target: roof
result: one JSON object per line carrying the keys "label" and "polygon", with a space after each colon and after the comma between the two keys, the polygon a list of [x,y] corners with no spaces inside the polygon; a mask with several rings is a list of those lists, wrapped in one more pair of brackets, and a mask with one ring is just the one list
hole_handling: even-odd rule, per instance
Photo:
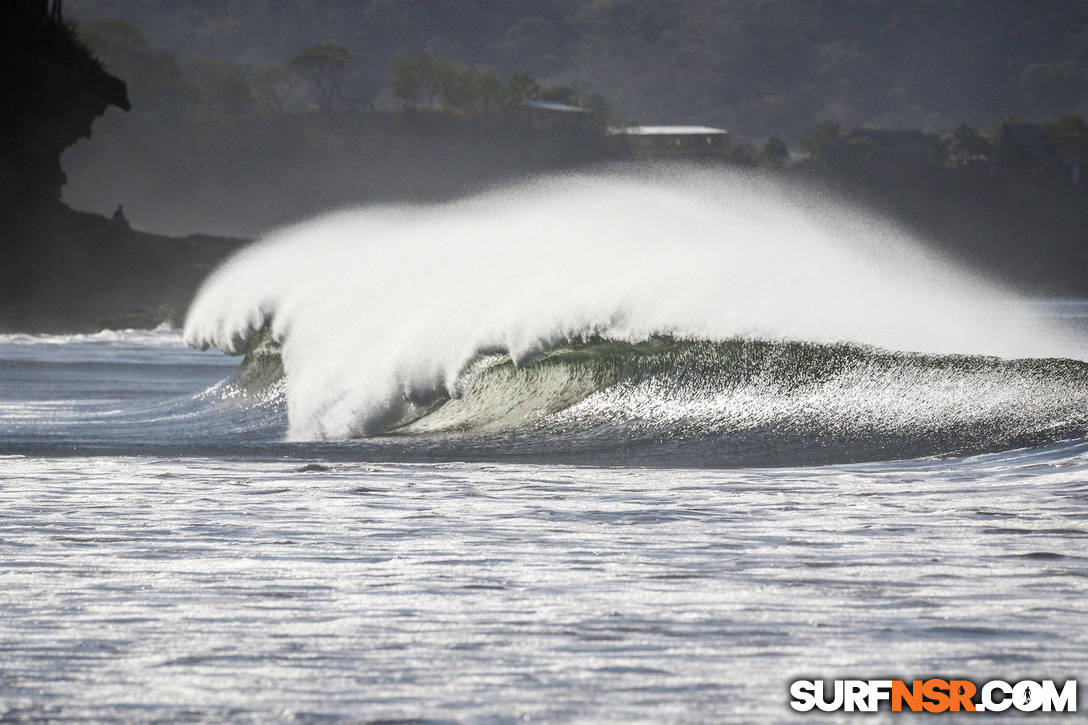
{"label": "roof", "polygon": [[521,103],[522,106],[538,110],[568,113],[589,113],[589,109],[578,106],[574,106],[557,102],[537,100],[526,100]]}
{"label": "roof", "polygon": [[667,135],[671,136],[684,135],[724,135],[729,133],[724,129],[702,126],[678,126],[640,126],[610,127],[608,133],[616,135]]}

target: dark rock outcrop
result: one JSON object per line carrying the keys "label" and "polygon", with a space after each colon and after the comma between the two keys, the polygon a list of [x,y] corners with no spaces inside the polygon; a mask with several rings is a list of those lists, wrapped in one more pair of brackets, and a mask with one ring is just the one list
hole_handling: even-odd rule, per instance
{"label": "dark rock outcrop", "polygon": [[66,180],[59,161],[61,152],[81,138],[91,136],[91,123],[111,105],[128,111],[130,107],[125,83],[107,72],[79,43],[70,27],[52,17],[42,3],[25,0],[7,0],[0,12],[0,96],[4,101],[0,106],[0,203],[7,214],[25,212],[27,208],[59,202],[62,187]]}
{"label": "dark rock outcrop", "polygon": [[182,314],[199,282],[216,262],[239,245],[242,241],[195,237],[175,239],[133,231],[126,223],[68,209],[60,200],[65,176],[60,164],[61,152],[81,138],[90,136],[92,122],[110,106],[129,109],[125,82],[109,74],[78,41],[72,29],[60,19],[57,4],[51,9],[44,0],[6,0],[0,7],[0,291],[0,331],[89,331],[109,327],[148,327]]}

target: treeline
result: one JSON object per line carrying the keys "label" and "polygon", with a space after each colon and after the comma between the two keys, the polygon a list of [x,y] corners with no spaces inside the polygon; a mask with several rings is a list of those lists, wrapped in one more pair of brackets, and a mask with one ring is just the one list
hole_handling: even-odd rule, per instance
{"label": "treeline", "polygon": [[527,100],[541,100],[585,107],[597,117],[606,118],[609,111],[608,101],[601,94],[594,92],[581,92],[570,86],[563,85],[543,87],[529,73],[519,72],[506,79],[496,72],[480,67],[427,53],[414,56],[401,56],[394,60],[388,94],[399,108],[413,110],[423,107],[435,108],[476,117],[485,117],[499,110],[509,108]]}
{"label": "treeline", "polygon": [[180,119],[231,122],[241,117],[287,111],[336,111],[388,109],[439,109],[470,116],[484,116],[530,98],[585,105],[602,116],[609,110],[608,101],[600,93],[581,91],[569,85],[543,85],[525,71],[505,76],[488,68],[429,53],[395,57],[386,77],[377,77],[359,56],[343,46],[326,42],[302,48],[284,62],[267,65],[246,64],[228,60],[181,56],[153,45],[139,27],[124,21],[92,21],[81,27],[81,36],[88,47],[115,73],[128,80],[138,115],[163,122]]}
{"label": "treeline", "polygon": [[[444,198],[506,175],[539,172],[600,159],[607,151],[600,129],[607,106],[602,98],[564,86],[544,86],[524,72],[505,77],[485,68],[428,53],[397,58],[387,77],[376,78],[353,52],[329,42],[298,49],[282,63],[266,66],[180,56],[155,46],[136,26],[120,20],[83,24],[81,36],[106,67],[128,81],[132,113],[109,113],[95,124],[93,140],[70,149],[62,160],[68,176],[64,199],[74,207],[109,214],[120,203],[135,227],[176,235],[199,231],[246,236],[326,210],[356,203]],[[579,139],[534,131],[511,111],[527,98],[581,104],[594,109]]]}
{"label": "treeline", "polygon": [[[952,168],[987,165],[1000,153],[1002,141],[1009,144],[1008,129],[1020,129],[1021,134],[1032,134],[1030,153],[1039,156],[1051,155],[1056,166],[1088,168],[1088,123],[1080,114],[1066,114],[1061,116],[1034,122],[1011,118],[994,121],[977,128],[967,124],[961,124],[952,130],[941,134],[927,134],[906,130],[886,132],[859,127],[850,127],[835,121],[826,120],[818,122],[797,146],[815,162],[825,161],[830,157],[859,160],[903,153],[901,149],[895,149],[894,134],[918,134],[917,138],[925,145],[926,153],[917,156],[920,162]],[[781,139],[771,138],[760,153],[750,146],[741,148],[735,158],[750,165],[783,159]],[[881,145],[877,140],[881,134],[888,134],[889,143]]]}
{"label": "treeline", "polygon": [[[1082,284],[1088,226],[1084,177],[1088,80],[1088,0],[1025,3],[1002,0],[874,0],[850,4],[820,0],[560,1],[501,2],[377,0],[366,2],[233,3],[219,6],[159,0],[72,0],[83,36],[108,69],[128,81],[132,113],[111,112],[94,126],[95,138],[65,156],[69,203],[109,214],[121,202],[135,227],[181,234],[199,230],[247,236],[322,210],[353,203],[444,198],[503,178],[607,158],[613,151],[597,133],[579,140],[530,138],[508,122],[508,110],[529,97],[591,107],[598,119],[725,126],[736,134],[729,161],[807,175],[819,183],[835,183],[975,260],[993,260],[1003,274],[1072,291]],[[921,129],[881,135],[871,129]],[[1011,116],[1036,123],[1002,123]]]}
{"label": "treeline", "polygon": [[252,69],[281,67],[302,48],[322,44],[338,44],[357,58],[354,80],[377,79],[375,102],[392,101],[384,84],[398,57],[428,55],[486,68],[506,79],[524,71],[548,85],[569,86],[607,96],[616,115],[648,122],[700,123],[725,127],[747,135],[798,140],[821,118],[834,118],[850,125],[935,129],[1014,115],[1032,119],[1088,111],[1088,0],[1049,0],[1039,3],[1016,0],[873,0],[845,3],[838,0],[511,0],[496,2],[473,0],[299,0],[295,2],[203,3],[168,0],[80,0],[66,5],[79,21],[122,19],[137,24],[159,45],[182,55],[233,62]]}

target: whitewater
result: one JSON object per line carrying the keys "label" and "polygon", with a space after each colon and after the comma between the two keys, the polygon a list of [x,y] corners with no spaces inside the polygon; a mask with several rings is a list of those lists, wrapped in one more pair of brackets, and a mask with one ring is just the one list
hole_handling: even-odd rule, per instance
{"label": "whitewater", "polygon": [[280,231],[233,258],[210,278],[194,301],[184,332],[189,345],[247,355],[245,377],[278,378],[287,403],[289,440],[343,440],[387,434],[432,434],[403,445],[410,450],[453,447],[458,457],[496,448],[527,454],[540,449],[590,462],[608,454],[706,464],[855,460],[873,457],[875,445],[888,457],[1000,447],[1078,432],[1084,425],[1086,378],[1079,363],[999,363],[980,356],[1068,358],[1084,350],[1007,292],[963,273],[894,227],[825,196],[750,175],[660,169],[654,174],[572,175],[505,188],[442,207],[353,210]]}
{"label": "whitewater", "polygon": [[908,231],[834,196],[749,173],[653,167],[576,173],[517,182],[444,204],[349,209],[271,232],[212,272],[191,306],[184,330],[106,331],[91,335],[0,335],[0,721],[133,722],[777,722],[797,719],[787,705],[790,680],[844,677],[1084,678],[1088,589],[1088,301],[1026,299],[944,257]]}

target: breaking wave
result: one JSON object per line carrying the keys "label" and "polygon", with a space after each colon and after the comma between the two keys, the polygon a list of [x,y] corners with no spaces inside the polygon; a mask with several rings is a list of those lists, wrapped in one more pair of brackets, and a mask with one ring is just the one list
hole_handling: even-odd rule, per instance
{"label": "breaking wave", "polygon": [[248,356],[239,374],[240,387],[265,388],[283,378],[291,440],[336,440],[380,436],[413,449],[446,449],[451,455],[592,453],[720,463],[811,462],[887,458],[1004,448],[1084,435],[1088,382],[1084,363],[1055,359],[1079,354],[1078,342],[1050,334],[1025,305],[929,253],[906,233],[833,199],[751,175],[659,168],[641,172],[577,175],[535,181],[442,206],[372,208],[336,214],[282,230],[235,256],[209,278],[191,308],[184,335],[189,344]]}
{"label": "breaking wave", "polygon": [[[1088,431],[1088,364],[1060,359],[1005,360],[981,356],[944,356],[886,352],[857,346],[742,340],[711,342],[656,337],[636,344],[595,339],[560,346],[516,365],[507,353],[483,355],[465,369],[453,391],[435,391],[405,401],[376,433],[389,445],[464,456],[468,452],[573,460],[667,461],[703,465],[826,463],[1005,450],[1085,436]],[[272,349],[249,357],[239,376],[253,393],[275,382],[279,364]]]}

